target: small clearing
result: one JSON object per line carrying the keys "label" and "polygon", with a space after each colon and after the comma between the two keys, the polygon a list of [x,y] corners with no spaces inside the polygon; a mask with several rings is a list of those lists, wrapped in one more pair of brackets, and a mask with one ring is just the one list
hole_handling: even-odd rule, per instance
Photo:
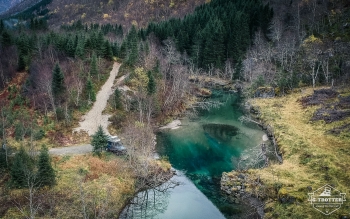
{"label": "small clearing", "polygon": [[[86,131],[90,137],[92,135],[97,131],[99,125],[101,125],[106,134],[110,135],[107,128],[109,124],[108,117],[109,119],[110,115],[103,115],[102,113],[106,106],[108,100],[110,96],[113,92],[113,84],[116,77],[118,73],[120,67],[120,63],[114,63],[113,68],[108,79],[102,87],[96,96],[96,100],[92,108],[87,114],[82,117],[82,121],[80,123],[80,127],[72,129],[74,133],[75,132]],[[121,77],[117,82],[117,84],[123,81],[124,77]]]}

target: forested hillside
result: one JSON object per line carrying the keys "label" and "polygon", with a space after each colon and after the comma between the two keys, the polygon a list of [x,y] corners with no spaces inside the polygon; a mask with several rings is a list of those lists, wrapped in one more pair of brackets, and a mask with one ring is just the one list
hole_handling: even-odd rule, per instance
{"label": "forested hillside", "polygon": [[174,19],[156,24],[152,23],[148,26],[147,31],[148,34],[152,32],[162,41],[169,38],[175,40],[179,52],[187,54],[195,66],[199,68],[209,69],[210,67],[222,69],[226,61],[230,61],[236,63],[241,60],[246,50],[251,44],[251,40],[254,36],[256,30],[260,28],[266,36],[270,22],[273,16],[273,11],[268,4],[266,6],[260,1],[251,0],[253,1],[213,1],[197,8],[192,14],[188,15],[183,19]]}
{"label": "forested hillside", "polygon": [[100,1],[86,0],[77,0],[73,1],[65,0],[53,0],[51,4],[47,7],[50,11],[50,26],[57,27],[63,24],[71,24],[76,21],[80,20],[84,23],[96,23],[105,24],[109,23],[113,24],[117,23],[122,25],[124,28],[129,29],[133,25],[140,27],[145,27],[148,23],[153,21],[156,22],[166,20],[172,17],[178,18],[192,12],[196,6],[200,5],[206,2],[205,0],[182,0],[178,1],[170,0],[147,0],[143,1],[137,0],[104,0]]}

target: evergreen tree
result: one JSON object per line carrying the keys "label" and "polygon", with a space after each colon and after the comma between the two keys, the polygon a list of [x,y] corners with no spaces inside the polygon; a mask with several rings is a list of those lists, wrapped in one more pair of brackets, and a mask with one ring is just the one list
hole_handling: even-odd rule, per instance
{"label": "evergreen tree", "polygon": [[152,70],[156,78],[161,78],[162,74],[161,76],[160,67],[160,62],[157,58],[156,63]]}
{"label": "evergreen tree", "polygon": [[93,147],[93,153],[99,155],[100,155],[103,150],[107,147],[108,139],[108,137],[104,132],[101,125],[98,128],[97,132],[92,136],[91,144]]}
{"label": "evergreen tree", "polygon": [[51,160],[47,149],[46,146],[42,146],[39,156],[38,163],[37,162],[38,173],[38,177],[40,185],[41,186],[53,186],[56,182],[56,177],[55,172],[51,164]]}
{"label": "evergreen tree", "polygon": [[2,33],[2,32],[5,28],[5,27],[4,23],[2,19],[0,19],[0,33]]}
{"label": "evergreen tree", "polygon": [[114,93],[114,105],[115,109],[122,109],[123,107],[122,98],[121,91],[118,89],[116,89]]}
{"label": "evergreen tree", "polygon": [[119,55],[119,47],[117,42],[115,42],[112,47],[113,56],[114,56],[118,57]]}
{"label": "evergreen tree", "polygon": [[127,57],[126,56],[127,50],[126,52],[127,48],[127,44],[125,40],[124,40],[121,45],[119,53],[119,57],[123,59]]}
{"label": "evergreen tree", "polygon": [[13,39],[12,41],[12,37],[6,30],[2,32],[1,43],[3,46],[8,46],[12,45]]}
{"label": "evergreen tree", "polygon": [[0,149],[0,172],[1,174],[1,170],[6,169],[7,167],[6,157],[6,153],[5,148],[4,150],[1,146]]}
{"label": "evergreen tree", "polygon": [[78,37],[78,40],[75,52],[75,56],[80,58],[84,58],[85,52],[84,40],[80,37],[79,39]]}
{"label": "evergreen tree", "polygon": [[133,65],[137,62],[138,58],[138,38],[136,28],[133,24],[131,31],[128,35],[127,39],[130,52],[129,51],[128,62],[129,65]]}
{"label": "evergreen tree", "polygon": [[30,174],[29,173],[33,171],[32,166],[33,168],[33,162],[23,147],[21,147],[18,153],[15,154],[10,173],[11,177],[11,183],[14,187],[18,188],[22,188],[27,186],[26,176]]}
{"label": "evergreen tree", "polygon": [[96,46],[97,54],[99,57],[103,57],[105,53],[105,43],[104,36],[102,31],[101,30],[98,34],[96,41]]}
{"label": "evergreen tree", "polygon": [[60,96],[60,95],[64,93],[65,89],[64,82],[64,76],[62,72],[58,63],[57,62],[53,70],[52,85],[52,90],[53,94],[56,98]]}
{"label": "evergreen tree", "polygon": [[91,80],[88,80],[86,86],[86,91],[87,97],[89,101],[95,101],[96,99],[96,95],[95,93],[93,84]]}
{"label": "evergreen tree", "polygon": [[68,56],[70,57],[74,57],[76,48],[75,48],[74,44],[74,40],[70,37],[68,40],[68,42],[67,42],[65,50]]}
{"label": "evergreen tree", "polygon": [[203,55],[203,67],[207,67],[211,65],[213,63],[215,67],[220,68],[222,64],[225,57],[225,52],[224,41],[223,37],[225,34],[224,28],[223,27],[222,22],[216,19],[208,24],[204,31],[204,36],[206,39],[204,46]]}
{"label": "evergreen tree", "polygon": [[105,43],[104,49],[105,47],[104,57],[109,60],[113,60],[113,53],[112,48],[108,40],[106,40]]}
{"label": "evergreen tree", "polygon": [[23,53],[20,52],[19,54],[18,61],[18,66],[17,70],[20,71],[26,70],[25,69],[26,65]]}
{"label": "evergreen tree", "polygon": [[96,54],[94,53],[93,53],[91,62],[90,67],[90,75],[92,76],[96,76],[98,73],[97,58]]}
{"label": "evergreen tree", "polygon": [[151,95],[155,93],[156,91],[156,82],[151,71],[148,71],[148,80],[149,78],[148,82],[147,89],[149,95]]}
{"label": "evergreen tree", "polygon": [[118,34],[119,36],[123,36],[123,29],[121,25],[119,25],[118,30]]}
{"label": "evergreen tree", "polygon": [[236,63],[234,72],[233,79],[240,79],[242,74],[243,68],[243,66],[242,59],[240,58],[237,63]]}

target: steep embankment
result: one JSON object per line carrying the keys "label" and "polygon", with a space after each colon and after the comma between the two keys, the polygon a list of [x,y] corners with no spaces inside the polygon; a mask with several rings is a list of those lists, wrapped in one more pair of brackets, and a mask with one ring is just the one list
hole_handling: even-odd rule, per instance
{"label": "steep embankment", "polygon": [[[252,171],[255,174],[260,176],[261,180],[265,183],[265,187],[268,199],[266,202],[269,210],[266,215],[268,219],[277,216],[280,218],[296,218],[299,216],[303,218],[324,218],[323,214],[314,209],[308,201],[308,193],[316,190],[326,184],[330,184],[339,190],[345,193],[349,193],[350,171],[348,164],[350,157],[349,145],[350,141],[349,135],[346,130],[336,136],[328,132],[336,127],[340,127],[350,123],[350,117],[345,117],[335,122],[328,122],[321,120],[315,120],[316,110],[320,108],[326,102],[329,104],[337,103],[342,98],[349,95],[349,91],[342,91],[333,98],[327,98],[315,106],[304,107],[301,103],[301,98],[308,96],[313,94],[313,89],[306,89],[299,93],[294,93],[284,97],[269,99],[255,99],[252,104],[260,107],[261,114],[261,119],[265,121],[273,127],[276,138],[284,158],[283,164],[273,164],[264,169]],[[338,211],[332,214],[333,218],[344,214],[348,214],[350,207],[350,203],[344,203]],[[325,115],[326,119],[330,115]]]}

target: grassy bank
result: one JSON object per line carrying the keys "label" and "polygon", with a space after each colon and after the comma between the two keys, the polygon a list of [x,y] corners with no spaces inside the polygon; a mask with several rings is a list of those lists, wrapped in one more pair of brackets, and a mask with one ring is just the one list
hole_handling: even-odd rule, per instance
{"label": "grassy bank", "polygon": [[[81,217],[87,216],[92,217],[112,218],[117,217],[127,200],[134,195],[136,179],[126,160],[111,154],[105,154],[100,158],[87,154],[89,155],[63,156],[53,157],[53,162],[57,176],[57,184],[52,189],[46,188],[38,190],[34,193],[34,208],[39,207],[37,218],[62,218]],[[22,218],[26,215],[29,215],[29,210],[28,189],[16,189],[4,193],[0,199],[0,203],[4,203],[3,210],[7,213],[1,218]],[[23,208],[23,213],[19,212],[19,208]]]}
{"label": "grassy bank", "polygon": [[[348,194],[350,193],[350,168],[348,164],[350,157],[350,137],[348,133],[344,132],[337,135],[326,134],[329,130],[350,122],[349,117],[344,120],[333,122],[328,124],[324,121],[309,121],[319,106],[303,107],[300,102],[300,98],[313,94],[313,89],[309,88],[291,94],[286,96],[270,99],[256,99],[252,100],[252,104],[260,108],[261,115],[261,119],[272,126],[281,152],[282,152],[284,160],[283,164],[274,164],[264,169],[250,171],[260,176],[266,186],[268,197],[266,209],[267,209],[266,218],[338,218],[342,215],[348,215],[350,210],[350,202],[348,201],[336,212],[329,216],[325,216],[314,209],[307,200],[309,190],[315,190],[324,185],[329,184],[341,191]],[[291,197],[292,202],[282,203],[280,199]],[[349,90],[343,90],[339,94],[343,96],[349,95]]]}

